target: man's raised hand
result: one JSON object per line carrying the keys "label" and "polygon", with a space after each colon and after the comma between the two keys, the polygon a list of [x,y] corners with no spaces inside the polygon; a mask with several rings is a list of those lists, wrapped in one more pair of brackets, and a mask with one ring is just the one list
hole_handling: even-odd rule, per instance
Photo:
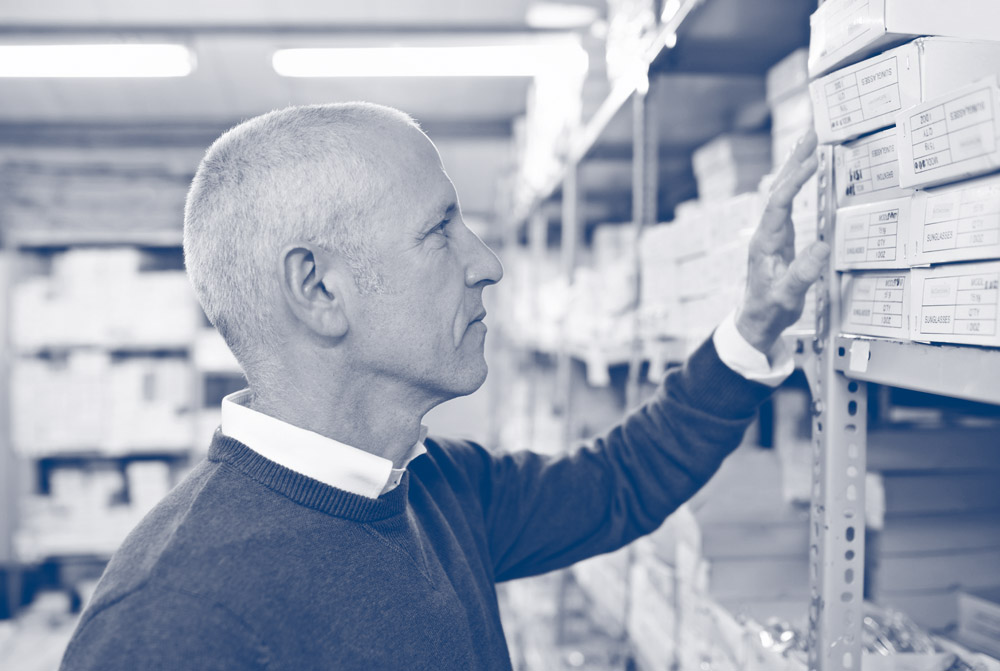
{"label": "man's raised hand", "polygon": [[831,248],[824,242],[814,242],[796,258],[794,232],[791,216],[792,201],[803,185],[815,172],[817,165],[815,153],[817,138],[811,129],[796,145],[794,150],[775,178],[759,225],[750,241],[748,276],[745,293],[736,315],[736,326],[741,335],[758,350],[767,354],[784,329],[793,324],[801,316],[807,292],[826,266]]}

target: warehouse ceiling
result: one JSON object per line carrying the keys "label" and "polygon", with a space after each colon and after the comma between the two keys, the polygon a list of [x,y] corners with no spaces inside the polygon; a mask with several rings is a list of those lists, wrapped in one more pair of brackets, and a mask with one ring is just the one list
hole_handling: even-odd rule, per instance
{"label": "warehouse ceiling", "polygon": [[[167,146],[178,143],[202,148],[224,129],[245,118],[288,105],[366,99],[410,112],[438,143],[468,211],[489,215],[496,211],[496,184],[512,166],[512,123],[525,112],[531,82],[528,77],[288,78],[277,75],[271,65],[273,51],[289,47],[514,44],[551,39],[561,30],[529,25],[528,16],[543,0],[282,0],[154,0],[139,2],[132,0],[0,0],[0,44],[167,42],[187,44],[197,56],[197,68],[188,77],[149,79],[0,78],[0,147],[135,145]],[[711,78],[722,71],[759,77],[765,67],[804,41],[803,32],[813,0],[705,0],[686,22],[675,52],[659,69],[682,73],[668,91],[734,92],[729,83]],[[686,155],[692,143],[720,132],[730,123],[733,105],[717,107],[725,113],[707,124],[701,95],[669,95],[690,105],[663,117],[662,140],[684,139],[678,151]],[[584,114],[592,113],[608,92],[603,73],[603,48],[599,34],[578,30],[589,52],[594,83],[584,90]],[[628,172],[630,125],[627,121],[603,140],[627,148],[614,154]],[[607,0],[558,0],[562,3],[592,8],[597,16],[606,15]],[[773,45],[772,51],[761,51],[761,43]],[[733,94],[734,102],[747,97]]]}

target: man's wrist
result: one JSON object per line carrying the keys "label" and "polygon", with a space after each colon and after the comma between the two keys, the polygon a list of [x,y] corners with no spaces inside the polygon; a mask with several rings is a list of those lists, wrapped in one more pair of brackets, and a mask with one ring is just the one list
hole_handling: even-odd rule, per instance
{"label": "man's wrist", "polygon": [[736,312],[731,312],[720,324],[713,335],[713,341],[720,359],[730,368],[745,378],[773,387],[778,385],[792,373],[794,364],[789,348],[777,337],[766,352],[761,350],[741,334],[736,324]]}
{"label": "man's wrist", "polygon": [[755,319],[744,309],[738,308],[735,315],[735,327],[742,338],[765,356],[768,356],[780,336],[780,331],[776,331],[770,321],[760,318]]}

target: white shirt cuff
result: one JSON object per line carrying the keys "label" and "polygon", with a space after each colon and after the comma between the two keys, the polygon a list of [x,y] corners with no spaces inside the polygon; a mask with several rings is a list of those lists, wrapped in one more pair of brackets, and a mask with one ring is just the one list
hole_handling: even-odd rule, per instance
{"label": "white shirt cuff", "polygon": [[748,342],[739,332],[735,323],[735,310],[720,323],[713,336],[713,342],[719,357],[726,366],[746,379],[772,387],[778,387],[794,370],[794,362],[791,352],[783,339],[779,338],[769,352],[765,355]]}

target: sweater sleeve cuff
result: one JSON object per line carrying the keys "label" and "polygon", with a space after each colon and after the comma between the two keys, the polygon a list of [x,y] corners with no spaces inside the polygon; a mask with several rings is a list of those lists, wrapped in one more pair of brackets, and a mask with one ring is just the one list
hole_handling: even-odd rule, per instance
{"label": "sweater sleeve cuff", "polygon": [[780,337],[766,355],[755,348],[739,333],[735,323],[735,310],[722,321],[713,335],[713,343],[720,359],[728,367],[745,378],[773,388],[779,386],[794,370],[794,363],[790,350]]}
{"label": "sweater sleeve cuff", "polygon": [[743,419],[753,415],[759,405],[771,395],[773,388],[764,384],[746,378],[735,371],[722,361],[716,349],[714,337],[707,339],[690,355],[681,370],[686,397],[693,406],[721,418],[730,419]]}

